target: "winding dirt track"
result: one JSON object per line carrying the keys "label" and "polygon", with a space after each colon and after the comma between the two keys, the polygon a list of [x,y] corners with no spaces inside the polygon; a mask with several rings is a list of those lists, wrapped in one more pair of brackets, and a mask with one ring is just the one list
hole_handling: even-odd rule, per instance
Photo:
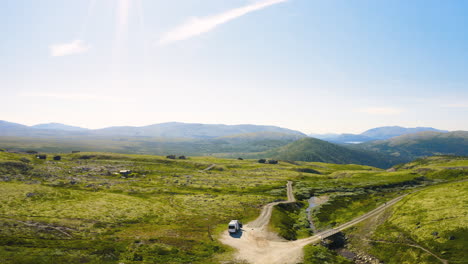
{"label": "winding dirt track", "polygon": [[270,203],[265,206],[257,219],[247,224],[239,234],[231,235],[225,230],[220,239],[221,242],[238,250],[236,259],[246,261],[253,264],[294,264],[300,262],[303,256],[302,248],[308,244],[319,242],[320,240],[352,226],[360,222],[381,212],[401,200],[406,194],[398,197],[365,214],[335,228],[321,232],[311,237],[295,241],[287,241],[281,238],[276,234],[268,231],[267,228],[272,212],[274,206],[281,203],[295,202],[292,187],[292,183],[290,180],[287,184],[288,201]]}
{"label": "winding dirt track", "polygon": [[252,222],[251,221],[248,225],[249,228],[259,228],[261,229],[267,226],[271,217],[272,211],[274,206],[275,206],[282,203],[289,203],[294,202],[296,201],[293,193],[292,186],[292,182],[288,180],[287,187],[287,194],[288,200],[286,201],[276,202],[265,205],[260,215],[257,219]]}

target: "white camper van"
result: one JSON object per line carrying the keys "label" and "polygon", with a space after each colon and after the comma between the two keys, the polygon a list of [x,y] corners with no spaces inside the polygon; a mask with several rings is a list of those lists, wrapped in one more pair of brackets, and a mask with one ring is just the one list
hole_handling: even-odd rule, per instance
{"label": "white camper van", "polygon": [[242,223],[241,223],[237,220],[231,220],[228,226],[228,229],[229,233],[237,233],[242,227]]}

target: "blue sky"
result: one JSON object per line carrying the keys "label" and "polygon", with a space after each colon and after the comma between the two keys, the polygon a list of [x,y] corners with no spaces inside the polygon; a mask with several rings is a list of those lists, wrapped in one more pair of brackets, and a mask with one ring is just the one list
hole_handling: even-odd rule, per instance
{"label": "blue sky", "polygon": [[0,119],[29,125],[48,122],[58,122],[92,128],[120,125],[145,125],[169,121],[238,124],[246,123],[276,125],[313,133],[336,132],[360,132],[373,127],[388,125],[427,126],[450,130],[468,130],[468,1],[414,0],[410,1],[340,0],[232,0],[228,1],[210,0],[66,0],[16,0],[3,2],[0,11],[0,90],[3,98],[0,108]]}

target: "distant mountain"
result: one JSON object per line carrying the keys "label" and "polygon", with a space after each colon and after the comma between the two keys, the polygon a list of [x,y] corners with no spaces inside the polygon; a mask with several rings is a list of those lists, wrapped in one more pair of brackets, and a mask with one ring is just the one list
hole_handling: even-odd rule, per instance
{"label": "distant mountain", "polygon": [[375,139],[387,139],[403,135],[416,133],[421,132],[429,131],[440,132],[449,132],[447,131],[439,130],[434,128],[428,127],[405,128],[404,127],[396,126],[387,126],[385,127],[380,127],[371,129],[364,132],[360,134],[360,135]]}
{"label": "distant mountain", "polygon": [[427,156],[440,155],[451,155],[468,156],[468,131],[458,131],[442,133],[442,132],[425,131],[417,133],[400,136],[385,140],[369,142],[357,145],[353,147],[365,150],[375,151],[405,160],[410,161],[416,158]]}
{"label": "distant mountain", "polygon": [[38,129],[53,130],[72,131],[84,131],[88,130],[88,129],[75,126],[71,126],[63,124],[57,123],[48,123],[46,124],[40,124],[32,126],[30,127],[33,128]]}
{"label": "distant mountain", "polygon": [[70,129],[74,127],[58,124],[47,124],[36,126],[28,126],[24,125],[0,120],[0,136],[17,137],[26,137],[49,138],[64,137],[71,136],[75,137],[84,135],[83,131],[86,132],[86,129],[82,130],[74,129],[76,130]]}
{"label": "distant mountain", "polygon": [[428,131],[443,132],[447,132],[449,131],[439,130],[434,128],[428,127],[405,128],[398,126],[384,126],[386,127],[381,127],[370,129],[360,134],[311,134],[310,136],[324,140],[334,143],[342,143],[340,144],[349,143],[360,143],[372,141],[377,140],[384,140],[403,135],[421,132]]}
{"label": "distant mountain", "polygon": [[140,127],[112,127],[103,129],[91,130],[54,123],[38,125],[31,127],[4,121],[0,121],[0,147],[15,150],[29,150],[34,147],[37,151],[54,152],[66,152],[75,150],[90,151],[109,151],[123,153],[150,154],[166,155],[173,153],[188,155],[230,155],[237,156],[237,153],[243,153],[262,152],[285,145],[306,136],[300,132],[283,128],[272,126],[240,125],[218,125],[171,123],[166,123]]}
{"label": "distant mountain", "polygon": [[292,135],[296,137],[305,137],[306,135],[298,131],[288,129],[274,126],[248,125],[233,125],[211,124],[196,124],[172,122],[139,127],[128,126],[114,127],[93,130],[56,123],[42,124],[29,127],[24,125],[4,121],[0,121],[0,136],[24,136],[33,137],[37,136],[42,137],[67,136],[88,136],[111,137],[140,137],[165,138],[213,139],[220,137],[251,133],[274,133],[286,135]]}
{"label": "distant mountain", "polygon": [[15,123],[4,121],[0,120],[0,136],[15,136],[19,134],[29,133],[27,132],[30,131],[30,127],[23,125]]}
{"label": "distant mountain", "polygon": [[111,127],[92,131],[95,135],[116,136],[143,137],[183,138],[195,138],[204,139],[221,137],[247,133],[268,132],[274,132],[302,136],[306,136],[306,135],[298,131],[272,126],[250,125],[234,125],[212,124],[182,123],[172,122],[139,127],[132,127],[128,126],[122,127]]}
{"label": "distant mountain", "polygon": [[353,144],[365,142],[374,140],[376,139],[372,138],[363,135],[349,134],[338,134],[334,136],[324,137],[322,137],[318,136],[317,138],[334,143],[349,143]]}
{"label": "distant mountain", "polygon": [[245,133],[226,136],[216,138],[216,139],[223,140],[244,140],[242,141],[251,140],[290,140],[292,141],[300,139],[306,137],[306,135],[302,134],[291,133],[273,132],[253,132],[251,133]]}
{"label": "distant mountain", "polygon": [[304,138],[284,146],[266,152],[264,156],[281,160],[304,161],[309,161],[344,164],[358,164],[374,166],[384,168],[389,167],[396,163],[396,159],[392,159],[371,151],[363,150],[354,150],[318,139],[312,138]]}

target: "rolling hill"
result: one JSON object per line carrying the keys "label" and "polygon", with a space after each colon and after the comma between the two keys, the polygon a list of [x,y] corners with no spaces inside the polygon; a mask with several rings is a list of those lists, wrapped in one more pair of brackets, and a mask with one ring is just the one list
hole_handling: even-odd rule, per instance
{"label": "rolling hill", "polygon": [[428,131],[418,133],[405,135],[385,140],[359,144],[355,146],[363,150],[377,151],[377,152],[399,158],[406,161],[425,156],[441,155],[451,155],[468,156],[468,131],[458,131],[445,133]]}
{"label": "rolling hill", "polygon": [[318,139],[312,138],[304,138],[279,148],[271,150],[265,153],[265,156],[281,160],[302,161],[307,161],[324,162],[342,164],[356,164],[369,165],[384,168],[388,167],[399,162],[399,158],[390,158],[375,152],[364,150],[356,150],[341,146]]}
{"label": "rolling hill", "polygon": [[410,134],[427,131],[440,132],[447,132],[449,131],[440,130],[430,127],[424,127],[408,128],[397,126],[384,126],[370,129],[360,134],[311,134],[310,136],[331,142],[336,143],[357,143],[373,141],[378,140],[384,140],[403,135]]}
{"label": "rolling hill", "polygon": [[142,137],[165,138],[181,138],[208,139],[227,136],[249,133],[267,132],[276,133],[289,134],[297,136],[307,136],[299,131],[274,126],[252,125],[234,125],[212,124],[181,123],[176,122],[156,124],[147,126],[137,127],[129,126],[111,127],[100,129],[88,129],[72,126],[57,123],[43,124],[32,126],[28,126],[4,121],[0,121],[0,136],[14,136],[18,137],[25,136],[32,137],[37,136],[41,137],[72,136],[88,136],[111,137]]}
{"label": "rolling hill", "polygon": [[212,124],[181,123],[177,122],[172,122],[140,127],[111,127],[92,131],[95,135],[118,136],[137,136],[175,138],[198,138],[203,139],[220,137],[246,133],[268,132],[272,132],[297,135],[306,136],[303,133],[289,129],[272,126],[248,125],[234,125]]}
{"label": "rolling hill", "polygon": [[89,129],[75,126],[71,126],[63,124],[57,123],[47,123],[45,124],[40,124],[32,126],[30,127],[32,128],[39,129],[52,130],[71,131],[85,131]]}
{"label": "rolling hill", "polygon": [[92,130],[55,123],[38,125],[32,127],[0,120],[0,148],[16,151],[34,150],[44,152],[99,151],[138,154],[150,154],[165,155],[169,154],[192,155],[216,155],[227,156],[231,155],[236,156],[241,153],[262,152],[285,145],[306,136],[300,132],[273,126],[239,125],[234,126],[222,125],[189,124],[179,123],[168,123],[142,127],[121,127]]}
{"label": "rolling hill", "polygon": [[375,139],[387,139],[391,138],[408,134],[412,134],[416,133],[429,131],[436,132],[448,132],[446,131],[440,130],[430,127],[426,127],[406,128],[398,126],[388,126],[384,127],[380,127],[371,129],[360,134],[364,136]]}

